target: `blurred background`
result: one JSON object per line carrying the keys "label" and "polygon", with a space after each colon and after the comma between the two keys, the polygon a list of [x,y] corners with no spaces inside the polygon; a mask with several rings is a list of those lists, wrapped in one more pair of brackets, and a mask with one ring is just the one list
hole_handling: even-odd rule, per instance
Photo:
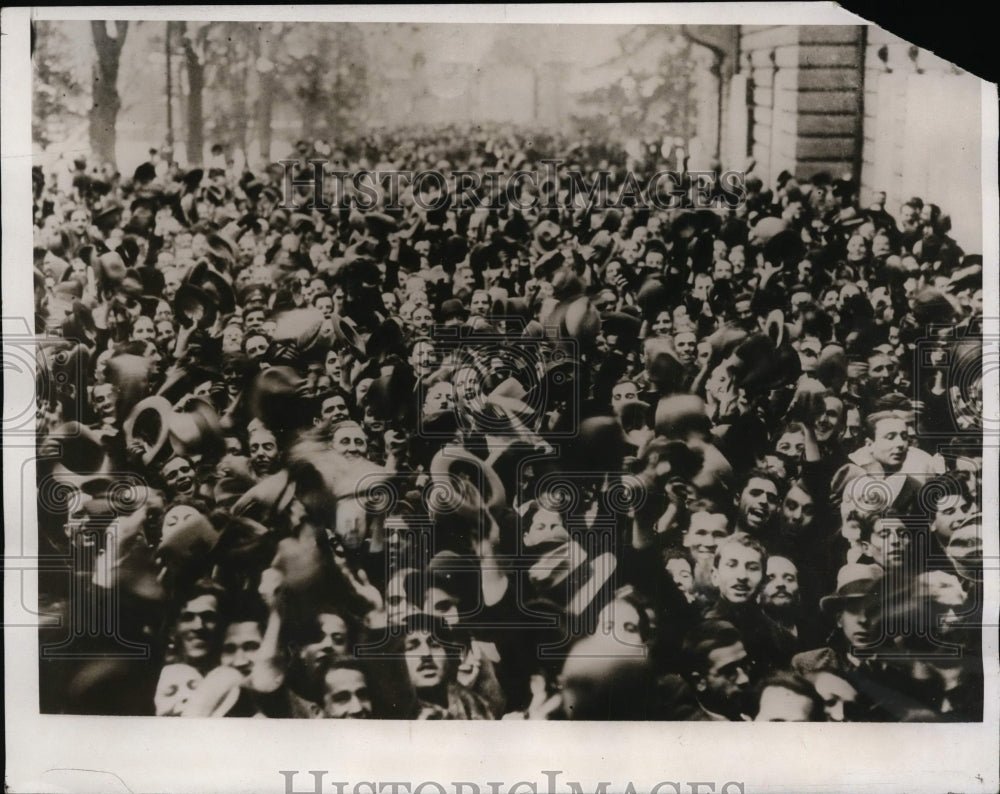
{"label": "blurred background", "polygon": [[981,250],[981,80],[875,26],[659,26],[143,21],[43,21],[34,24],[33,134],[36,162],[45,166],[83,154],[128,173],[149,158],[149,149],[171,149],[176,161],[193,167],[217,156],[252,170],[291,153],[297,140],[338,142],[386,128],[492,124],[529,131],[557,130],[566,136],[618,144],[636,160],[654,153],[672,165],[679,149],[693,170],[721,166],[752,171],[769,185],[785,170],[802,180],[823,172],[856,180],[865,203],[884,191],[890,212],[913,195],[928,196],[951,211],[957,241],[971,250]]}

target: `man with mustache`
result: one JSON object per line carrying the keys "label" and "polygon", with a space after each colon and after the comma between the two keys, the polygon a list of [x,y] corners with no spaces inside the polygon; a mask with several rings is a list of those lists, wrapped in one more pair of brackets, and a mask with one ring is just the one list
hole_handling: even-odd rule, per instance
{"label": "man with mustache", "polygon": [[705,615],[705,620],[717,620],[732,623],[740,633],[747,651],[757,664],[759,673],[766,674],[785,666],[795,651],[795,638],[765,613],[758,602],[768,558],[763,546],[747,534],[738,532],[720,543],[715,555],[712,580],[719,592],[719,597],[714,606]]}
{"label": "man with mustache", "polygon": [[804,606],[799,580],[799,571],[792,559],[784,556],[773,555],[768,557],[764,582],[760,597],[760,602],[764,613],[795,638],[797,648],[804,649],[816,647],[822,643],[824,637],[823,629]]}
{"label": "man with mustache", "polygon": [[460,648],[455,642],[452,631],[443,620],[425,613],[414,613],[405,618],[404,657],[410,681],[419,701],[420,711],[416,719],[448,719],[471,720],[495,719],[486,702],[481,696],[458,683],[456,679],[459,664]]}

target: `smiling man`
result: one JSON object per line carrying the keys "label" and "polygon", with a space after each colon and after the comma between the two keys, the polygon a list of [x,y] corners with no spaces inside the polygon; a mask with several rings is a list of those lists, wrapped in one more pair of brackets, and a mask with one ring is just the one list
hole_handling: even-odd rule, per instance
{"label": "smiling man", "polygon": [[767,673],[786,665],[795,650],[794,637],[764,613],[758,601],[768,560],[764,547],[756,540],[744,533],[737,533],[719,545],[714,561],[712,581],[720,593],[717,602],[706,614],[706,620],[720,620],[730,622],[739,630],[748,651],[758,665],[761,673]]}

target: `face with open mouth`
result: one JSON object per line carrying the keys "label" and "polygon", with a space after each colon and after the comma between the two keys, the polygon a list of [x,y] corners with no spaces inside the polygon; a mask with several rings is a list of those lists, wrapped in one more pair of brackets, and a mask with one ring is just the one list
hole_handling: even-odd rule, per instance
{"label": "face with open mouth", "polygon": [[751,531],[759,529],[767,525],[771,520],[777,508],[779,499],[777,486],[772,480],[762,477],[751,477],[741,494],[739,504],[740,524],[746,529]]}

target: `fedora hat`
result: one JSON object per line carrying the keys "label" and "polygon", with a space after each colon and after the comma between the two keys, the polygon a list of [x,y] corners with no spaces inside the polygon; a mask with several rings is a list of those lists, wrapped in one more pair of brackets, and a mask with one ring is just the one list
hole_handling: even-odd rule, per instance
{"label": "fedora hat", "polygon": [[204,260],[196,265],[189,275],[187,281],[203,290],[215,303],[219,312],[225,315],[232,314],[235,310],[236,300],[232,285],[229,279],[212,267]]}
{"label": "fedora hat", "polygon": [[842,608],[846,602],[855,599],[871,597],[878,594],[883,574],[880,566],[872,564],[849,563],[841,567],[837,575],[836,589],[833,593],[820,599],[820,608],[828,614],[835,612]]}
{"label": "fedora hat", "polygon": [[482,460],[458,445],[448,443],[432,458],[429,470],[431,482],[436,484],[442,489],[442,493],[458,496],[456,486],[466,480],[477,491],[483,506],[492,511],[505,507],[507,503],[505,488],[494,470]]}

